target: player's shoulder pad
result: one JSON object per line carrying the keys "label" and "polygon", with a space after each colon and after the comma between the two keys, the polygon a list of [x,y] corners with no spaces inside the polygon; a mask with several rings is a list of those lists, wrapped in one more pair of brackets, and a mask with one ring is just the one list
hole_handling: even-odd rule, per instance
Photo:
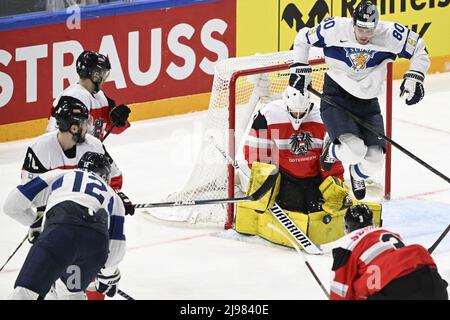
{"label": "player's shoulder pad", "polygon": [[35,173],[40,174],[47,172],[48,170],[42,163],[41,161],[31,147],[28,147],[23,164],[22,169],[27,171],[31,173]]}
{"label": "player's shoulder pad", "polygon": [[333,261],[332,271],[335,271],[345,265],[345,264],[349,259],[351,255],[351,251],[347,249],[340,247],[332,249]]}
{"label": "player's shoulder pad", "polygon": [[88,145],[92,146],[94,152],[100,153],[104,154],[105,152],[103,144],[99,139],[88,133],[85,136],[85,143]]}
{"label": "player's shoulder pad", "polygon": [[65,96],[65,97],[69,96],[79,100],[80,101],[90,110],[91,108],[91,101],[92,97],[89,91],[85,88],[79,84],[74,84],[65,89],[61,95],[61,97]]}
{"label": "player's shoulder pad", "polygon": [[[54,148],[58,147],[57,136],[58,131],[51,131],[40,136],[31,144],[27,150],[26,158],[24,164],[23,169],[32,172],[30,169],[34,170],[43,170],[45,167],[45,172],[49,170],[46,167],[48,164],[50,156],[54,151]],[[32,171],[35,173],[42,173],[42,171]],[[25,166],[25,162],[27,162],[27,157],[29,162],[28,161],[28,166]],[[43,168],[37,169],[37,166],[41,167]],[[35,159],[32,162],[31,159]]]}
{"label": "player's shoulder pad", "polygon": [[94,94],[95,99],[99,102],[101,106],[104,106],[115,107],[116,104],[114,100],[107,97],[105,93],[101,90]]}
{"label": "player's shoulder pad", "polygon": [[394,53],[399,53],[405,48],[405,43],[408,39],[410,34],[413,35],[417,35],[417,37],[413,36],[417,42],[419,35],[414,32],[410,31],[407,27],[401,24],[389,21],[380,21],[377,27],[380,30],[377,32],[381,37],[382,45]]}

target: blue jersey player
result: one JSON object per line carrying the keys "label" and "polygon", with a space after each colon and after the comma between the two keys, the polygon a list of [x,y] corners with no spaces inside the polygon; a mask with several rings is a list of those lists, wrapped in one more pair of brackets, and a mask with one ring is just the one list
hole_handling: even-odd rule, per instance
{"label": "blue jersey player", "polygon": [[[314,28],[302,28],[296,37],[294,45],[294,63],[290,66],[291,74],[289,80],[290,85],[304,93],[310,82],[311,68],[308,64],[309,49],[313,46],[323,48],[326,62],[329,67],[324,80],[323,94],[329,97],[332,101],[346,109],[380,132],[384,133],[384,125],[377,97],[381,92],[383,82],[386,77],[386,65],[398,57],[410,59],[410,69],[405,73],[400,89],[400,96],[406,98],[406,104],[410,105],[418,103],[424,96],[423,82],[430,63],[423,39],[416,33],[397,23],[380,21],[377,7],[369,1],[362,1],[355,10],[352,18],[327,18]],[[359,201],[366,195],[365,180],[376,173],[382,166],[386,145],[385,141],[380,139],[375,135],[359,125],[343,111],[336,108],[324,101],[321,101],[321,116],[330,138],[325,143],[321,161],[322,169],[328,171],[336,160],[350,164],[350,173],[354,195]]]}
{"label": "blue jersey player", "polygon": [[44,299],[54,283],[59,279],[66,285],[65,299],[85,299],[83,291],[87,288],[90,282],[96,278],[96,290],[112,297],[116,292],[120,275],[118,264],[123,258],[125,251],[124,218],[126,214],[134,214],[134,208],[126,197],[115,192],[108,184],[111,172],[109,159],[101,153],[86,152],[79,161],[79,169],[71,170],[53,170],[42,174],[23,185],[19,185],[10,192],[4,204],[4,213],[23,224],[29,226],[39,219],[33,207],[47,206],[43,218],[43,230],[30,250],[16,280],[11,299]]}

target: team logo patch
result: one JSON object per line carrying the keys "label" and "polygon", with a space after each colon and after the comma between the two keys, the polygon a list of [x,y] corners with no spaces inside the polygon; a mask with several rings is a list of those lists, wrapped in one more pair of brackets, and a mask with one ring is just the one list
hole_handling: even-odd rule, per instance
{"label": "team logo patch", "polygon": [[305,155],[309,153],[312,147],[313,142],[311,133],[309,132],[303,132],[303,131],[298,134],[293,134],[290,139],[289,143],[291,148],[291,153],[297,156],[300,156]]}
{"label": "team logo patch", "polygon": [[408,42],[411,46],[416,46],[417,43],[416,40],[415,40],[411,38],[410,39],[409,37]]}
{"label": "team logo patch", "polygon": [[350,61],[352,64],[352,69],[356,71],[365,70],[367,67],[367,63],[372,59],[375,54],[375,51],[371,50],[367,50],[354,48],[344,48],[346,52],[346,56]]}

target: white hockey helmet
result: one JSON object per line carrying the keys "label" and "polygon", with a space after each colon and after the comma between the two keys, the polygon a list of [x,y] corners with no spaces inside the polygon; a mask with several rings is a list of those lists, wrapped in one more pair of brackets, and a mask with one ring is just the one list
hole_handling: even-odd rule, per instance
{"label": "white hockey helmet", "polygon": [[288,86],[284,91],[282,96],[285,107],[292,125],[295,130],[298,130],[302,122],[309,112],[311,108],[310,95],[308,90],[303,94],[298,90],[290,86]]}

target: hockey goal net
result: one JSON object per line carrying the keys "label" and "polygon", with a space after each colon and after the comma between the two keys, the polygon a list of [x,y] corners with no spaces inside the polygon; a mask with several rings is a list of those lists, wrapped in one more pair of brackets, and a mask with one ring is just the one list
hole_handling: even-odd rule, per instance
{"label": "hockey goal net", "polygon": [[[207,118],[203,128],[203,138],[201,150],[187,183],[182,190],[168,196],[164,201],[185,201],[224,198],[230,198],[244,194],[248,183],[228,162],[218,149],[224,150],[236,161],[243,170],[249,172],[248,166],[244,158],[243,152],[245,140],[250,129],[253,117],[259,109],[272,100],[280,98],[281,94],[288,84],[289,74],[288,66],[293,62],[292,51],[226,59],[216,63],[215,72]],[[185,221],[193,223],[224,224],[226,230],[232,226],[235,208],[233,204],[226,205],[207,205],[153,210],[150,214],[157,218],[168,221]],[[390,149],[388,149],[385,168],[371,183],[380,191],[378,197],[389,197],[390,189]],[[391,101],[392,67],[389,63],[388,68],[386,93],[380,100],[380,105],[387,105],[383,112],[386,124],[386,135],[390,137],[391,117]],[[317,91],[322,92],[324,77],[327,67],[323,58],[315,58],[309,61],[313,68],[312,79],[312,85]],[[318,105],[321,100],[311,95],[314,103]]]}

